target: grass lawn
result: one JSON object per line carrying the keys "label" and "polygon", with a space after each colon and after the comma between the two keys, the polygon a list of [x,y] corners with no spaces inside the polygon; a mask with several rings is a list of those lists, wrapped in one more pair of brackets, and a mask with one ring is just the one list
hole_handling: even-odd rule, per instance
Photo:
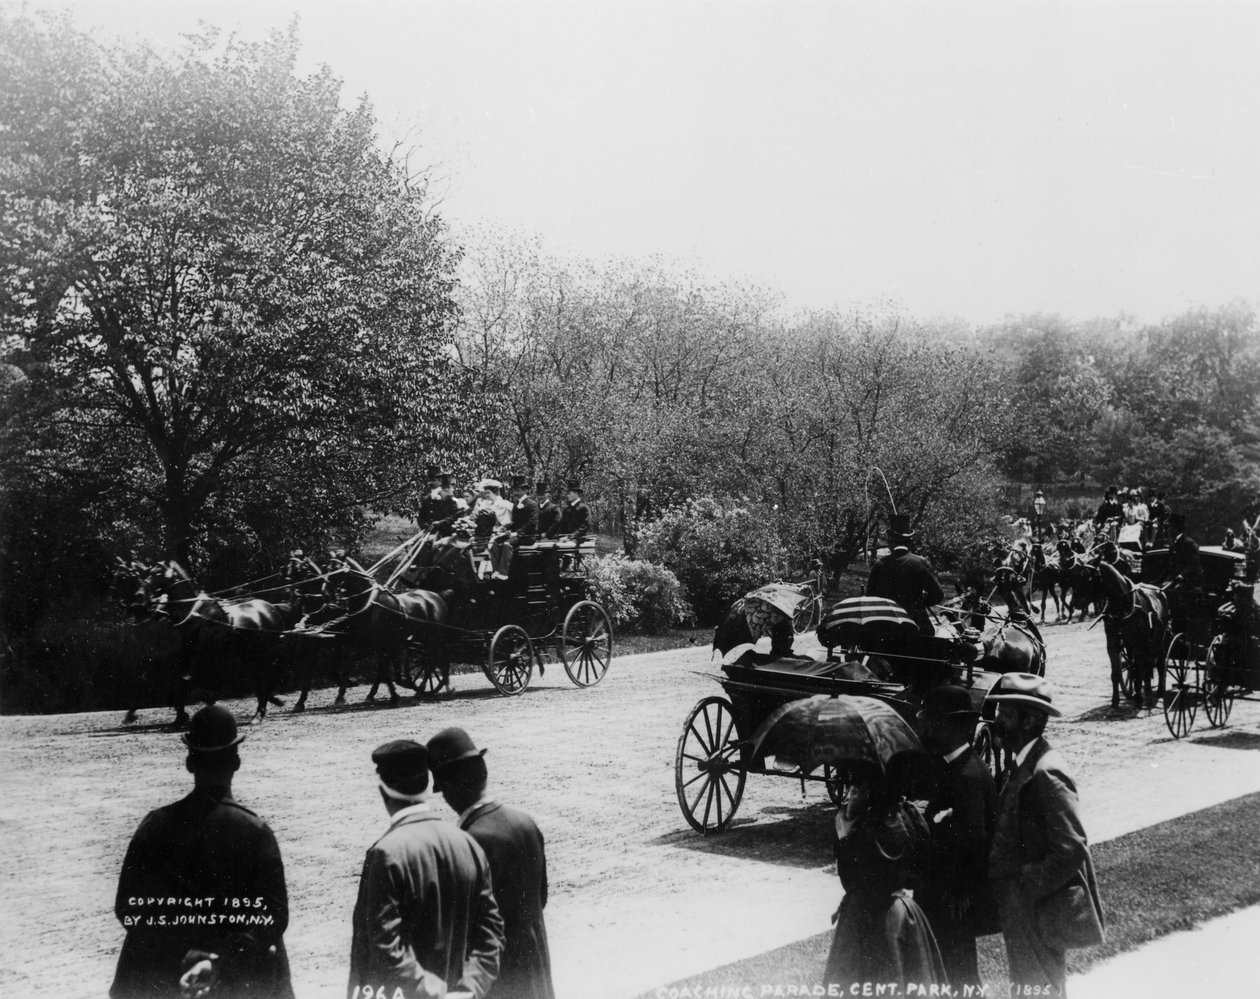
{"label": "grass lawn", "polygon": [[[1213,918],[1260,903],[1260,839],[1254,832],[1260,825],[1260,794],[1251,794],[1092,846],[1107,922],[1107,940],[1098,946],[1069,952],[1069,973],[1078,975],[1103,960],[1179,930],[1187,929]],[[755,983],[818,985],[832,934],[825,933],[674,983],[696,994]],[[990,996],[1007,994],[1006,956],[1000,935],[979,940],[980,972]]]}

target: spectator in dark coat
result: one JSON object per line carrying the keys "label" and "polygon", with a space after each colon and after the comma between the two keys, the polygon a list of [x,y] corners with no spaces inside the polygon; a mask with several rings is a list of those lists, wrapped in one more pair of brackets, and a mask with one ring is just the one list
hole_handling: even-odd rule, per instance
{"label": "spectator in dark coat", "polygon": [[922,634],[932,635],[934,630],[927,609],[943,601],[944,593],[927,560],[908,550],[914,535],[907,515],[894,514],[890,519],[889,534],[890,554],[879,560],[872,568],[866,587],[866,595],[887,598],[899,604],[916,623]]}
{"label": "spectator in dark coat", "polygon": [[540,481],[536,484],[535,492],[538,514],[538,535],[543,538],[554,538],[558,532],[560,517],[560,510],[551,497],[548,484]]}
{"label": "spectator in dark coat", "polygon": [[988,932],[995,915],[987,881],[988,856],[995,823],[997,794],[994,778],[969,745],[979,716],[965,687],[944,685],[926,693],[918,716],[924,745],[941,759],[943,765],[924,816],[932,835],[923,866],[923,886],[916,896],[930,921],[939,946],[950,985],[960,995],[965,986],[980,986],[975,938]]}
{"label": "spectator in dark coat", "polygon": [[440,819],[428,804],[429,784],[426,747],[407,739],[380,745],[372,754],[379,778],[380,793],[391,820],[388,828],[366,854],[353,916],[348,999],[369,995],[441,996],[452,990],[468,992],[476,999],[485,995],[497,977],[503,948],[503,924],[493,895],[489,865],[483,850],[467,834]]}
{"label": "spectator in dark coat", "polygon": [[534,821],[523,811],[501,803],[486,795],[487,777],[484,750],[478,750],[463,729],[451,727],[435,735],[427,745],[436,788],[459,817],[460,827],[470,834],[484,850],[490,865],[496,900],[504,921],[506,944],[499,975],[493,990],[493,999],[554,999],[548,943],[543,911],[547,900],[547,872],[543,837]]}
{"label": "spectator in dark coat", "polygon": [[568,480],[567,485],[567,502],[562,509],[558,531],[558,535],[571,535],[579,538],[587,533],[589,525],[589,510],[583,500],[581,483],[575,480]]}
{"label": "spectator in dark coat", "polygon": [[1001,790],[989,868],[1007,951],[1011,985],[1022,995],[1064,995],[1066,980],[1066,950],[1102,942],[1104,935],[1104,917],[1088,842],[1080,817],[1076,786],[1058,753],[1042,737],[1048,718],[1062,714],[1053,704],[1048,681],[1031,674],[1008,673],[991,689],[989,700],[997,705],[997,723],[1004,748],[1015,755],[1015,765]]}
{"label": "spectator in dark coat", "polygon": [[112,999],[150,999],[211,990],[214,997],[292,999],[293,993],[283,938],[288,918],[287,892],[281,855],[273,833],[262,819],[232,799],[231,784],[240,763],[238,746],[245,736],[238,734],[235,719],[224,707],[215,704],[196,713],[182,739],[187,748],[186,766],[195,781],[193,791],[183,799],[149,813],[138,828],[125,855],[114,910],[127,931],[110,992]]}

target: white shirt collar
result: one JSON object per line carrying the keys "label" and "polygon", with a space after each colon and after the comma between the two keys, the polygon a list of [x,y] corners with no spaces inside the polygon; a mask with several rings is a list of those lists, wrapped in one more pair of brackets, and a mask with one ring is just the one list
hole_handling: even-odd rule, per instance
{"label": "white shirt collar", "polygon": [[430,803],[426,801],[405,807],[394,813],[391,817],[389,828],[391,829],[400,822],[409,816],[425,812],[430,811]]}
{"label": "white shirt collar", "polygon": [[944,758],[944,763],[951,763],[958,758],[969,748],[967,742],[959,745],[956,749],[946,755]]}
{"label": "white shirt collar", "polygon": [[1015,767],[1021,766],[1029,754],[1033,746],[1037,740],[1033,739],[1028,742],[1015,756]]}
{"label": "white shirt collar", "polygon": [[460,813],[458,821],[461,826],[473,812],[495,803],[495,798],[484,796]]}

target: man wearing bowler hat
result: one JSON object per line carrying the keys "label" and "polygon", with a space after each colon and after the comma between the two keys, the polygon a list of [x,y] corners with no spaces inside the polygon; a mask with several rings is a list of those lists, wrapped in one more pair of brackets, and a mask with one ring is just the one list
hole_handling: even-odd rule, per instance
{"label": "man wearing bowler hat", "polygon": [[894,513],[890,518],[888,533],[891,551],[872,567],[866,588],[866,595],[889,599],[899,604],[915,622],[923,635],[932,635],[934,630],[928,614],[928,607],[941,603],[945,595],[927,560],[911,552],[909,547],[914,535],[908,515]]}
{"label": "man wearing bowler hat", "polygon": [[484,850],[491,868],[495,896],[504,921],[505,947],[499,977],[493,989],[493,999],[554,999],[548,942],[543,912],[547,899],[547,872],[543,836],[529,814],[487,796],[487,769],[483,754],[463,729],[451,726],[430,739],[427,746],[436,789],[459,816],[460,828],[468,832]]}
{"label": "man wearing bowler hat", "polygon": [[380,796],[391,819],[388,828],[366,853],[353,918],[348,997],[368,995],[443,996],[455,990],[478,999],[486,994],[498,974],[503,946],[503,924],[493,895],[489,865],[483,851],[470,836],[439,818],[429,805],[428,755],[425,746],[410,740],[397,740],[380,746],[371,754],[377,770]]}
{"label": "man wearing bowler hat", "polygon": [[232,778],[240,766],[239,745],[244,740],[230,711],[213,704],[194,715],[182,739],[187,749],[185,765],[193,777],[194,789],[183,799],[149,813],[134,834],[122,865],[115,906],[116,915],[127,931],[110,992],[111,997],[202,996],[293,998],[283,937],[288,919],[287,891],[281,855],[274,835],[264,821],[231,797]]}
{"label": "man wearing bowler hat", "polygon": [[925,814],[932,835],[923,866],[923,886],[916,894],[936,936],[950,985],[961,995],[964,987],[980,985],[975,938],[985,932],[993,917],[987,874],[989,852],[995,824],[997,793],[992,775],[970,745],[980,713],[973,707],[971,693],[959,685],[944,685],[927,691],[918,714],[919,728],[925,747],[943,762]]}
{"label": "man wearing bowler hat", "polygon": [[987,698],[997,705],[997,723],[1003,746],[1014,755],[1014,766],[999,795],[997,823],[990,855],[989,875],[997,901],[1002,930],[1005,940],[1012,986],[1024,989],[1042,988],[1041,994],[1064,995],[1066,976],[1066,950],[1102,942],[1105,923],[1092,859],[1078,810],[1077,789],[1061,758],[1042,736],[1048,719],[1062,714],[1053,704],[1051,690],[1044,678],[1025,673],[1006,673],[992,689]]}

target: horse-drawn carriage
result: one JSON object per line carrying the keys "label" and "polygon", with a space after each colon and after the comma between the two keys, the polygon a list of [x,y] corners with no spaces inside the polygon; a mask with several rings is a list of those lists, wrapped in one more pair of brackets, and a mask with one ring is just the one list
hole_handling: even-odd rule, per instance
{"label": "horse-drawn carriage", "polygon": [[[516,695],[528,688],[535,666],[543,673],[548,652],[561,663],[572,682],[582,688],[602,680],[612,660],[613,638],[609,615],[599,603],[589,599],[589,581],[582,570],[583,560],[594,555],[593,539],[545,539],[516,547],[507,578],[495,579],[487,572],[490,556],[487,546],[459,536],[440,538],[422,533],[407,548],[401,566],[386,582],[395,585],[401,580],[413,588],[397,592],[353,564],[329,574],[327,589],[344,610],[343,632],[370,642],[392,632],[403,655],[397,678],[420,695],[433,695],[449,687],[451,662],[480,663],[485,676],[501,694]],[[428,606],[411,610],[416,594],[427,594]]]}
{"label": "horse-drawn carriage", "polygon": [[705,697],[688,713],[675,752],[675,784],[678,803],[688,823],[702,834],[724,830],[736,814],[749,773],[825,784],[832,801],[839,803],[842,790],[839,765],[867,752],[871,762],[882,763],[896,750],[919,748],[913,724],[924,692],[946,681],[966,687],[980,716],[973,746],[992,768],[996,766],[991,727],[993,713],[985,710],[985,697],[1004,671],[1021,670],[1044,673],[1044,646],[1038,647],[1036,661],[1004,658],[1028,636],[1005,633],[1019,625],[1007,619],[995,620],[983,639],[978,632],[955,631],[942,623],[937,636],[920,635],[910,617],[892,601],[862,597],[841,601],[825,615],[817,634],[827,653],[823,659],[768,655],[750,649],[709,675],[720,683],[725,694]]}
{"label": "horse-drawn carriage", "polygon": [[[1173,633],[1168,645],[1167,659],[1169,680],[1163,703],[1166,723],[1173,737],[1182,738],[1192,729],[1200,705],[1213,728],[1223,726],[1228,720],[1235,699],[1248,699],[1252,692],[1260,689],[1260,608],[1255,606],[1254,582],[1245,582],[1246,555],[1214,546],[1203,546],[1198,553],[1204,577],[1200,586],[1169,589]],[[1164,550],[1147,552],[1143,570],[1163,574],[1170,555]]]}

